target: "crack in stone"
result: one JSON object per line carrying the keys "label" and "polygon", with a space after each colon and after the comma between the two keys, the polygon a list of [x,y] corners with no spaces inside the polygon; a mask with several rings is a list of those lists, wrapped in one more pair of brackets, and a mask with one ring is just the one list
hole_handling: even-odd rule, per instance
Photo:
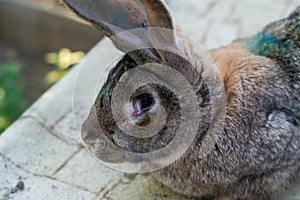
{"label": "crack in stone", "polygon": [[[96,195],[95,200],[97,200],[99,198],[103,199],[102,198],[110,199],[110,198],[106,196],[110,193],[108,192],[111,192],[118,184],[123,183],[121,184],[125,184],[129,183],[122,180],[124,179],[120,179],[110,187],[108,188],[104,188]],[[105,193],[102,193],[103,192]]]}
{"label": "crack in stone", "polygon": [[218,2],[217,0],[210,2],[209,3],[206,8],[207,9],[204,9],[203,13],[200,14],[200,16],[204,18],[205,17],[209,14],[214,7],[217,7],[215,6],[219,3]]}
{"label": "crack in stone", "polygon": [[91,193],[95,195],[97,195],[97,194],[83,187],[70,183],[66,182],[67,181],[60,180],[54,177],[47,175],[38,174],[30,171],[23,168],[19,165],[12,161],[11,159],[0,152],[0,156],[5,160],[11,164],[18,169],[26,173],[35,177],[45,178],[53,180],[58,182],[61,183],[74,187],[87,192]]}
{"label": "crack in stone", "polygon": [[66,116],[72,112],[72,108],[70,109],[65,113],[56,121],[55,121],[53,125],[50,126],[51,129],[55,129],[53,128],[61,121],[66,118]]}
{"label": "crack in stone", "polygon": [[85,146],[82,144],[75,144],[69,141],[55,133],[54,129],[50,127],[47,127],[44,123],[40,121],[34,116],[30,115],[25,115],[27,116],[23,116],[19,118],[19,120],[30,119],[31,119],[38,123],[42,128],[46,129],[47,132],[56,138],[63,141],[64,142],[70,145],[78,146],[82,148]]}
{"label": "crack in stone", "polygon": [[57,168],[52,174],[52,176],[54,176],[62,169],[66,166],[71,159],[75,157],[75,155],[76,155],[84,148],[80,147],[76,150],[76,151],[71,154],[73,155],[71,155]]}

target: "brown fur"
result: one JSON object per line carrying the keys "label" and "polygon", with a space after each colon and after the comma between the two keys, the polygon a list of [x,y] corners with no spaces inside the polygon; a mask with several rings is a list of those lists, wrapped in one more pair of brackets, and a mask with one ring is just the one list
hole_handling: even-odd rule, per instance
{"label": "brown fur", "polygon": [[266,62],[270,62],[269,65],[274,65],[274,62],[270,60],[266,60],[265,58],[258,56],[254,55],[245,49],[244,45],[241,41],[237,43],[234,43],[227,46],[221,47],[217,49],[209,51],[210,55],[217,66],[219,70],[221,76],[224,82],[226,93],[228,103],[232,99],[236,92],[234,92],[239,85],[238,81],[238,73],[243,70],[252,63]]}

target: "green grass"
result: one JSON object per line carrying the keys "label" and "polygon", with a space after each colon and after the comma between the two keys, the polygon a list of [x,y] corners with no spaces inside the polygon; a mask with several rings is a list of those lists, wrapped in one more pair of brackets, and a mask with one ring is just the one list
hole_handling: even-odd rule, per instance
{"label": "green grass", "polygon": [[19,117],[22,112],[26,109],[27,104],[24,102],[23,91],[22,87],[20,86],[18,82],[21,76],[20,71],[20,64],[16,61],[8,61],[0,64],[0,134],[15,120]]}

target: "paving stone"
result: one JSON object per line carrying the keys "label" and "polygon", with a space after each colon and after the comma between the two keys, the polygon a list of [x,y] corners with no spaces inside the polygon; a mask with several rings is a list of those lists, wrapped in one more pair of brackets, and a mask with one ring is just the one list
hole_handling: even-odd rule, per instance
{"label": "paving stone", "polygon": [[124,173],[113,170],[103,165],[89,154],[86,149],[84,149],[72,158],[55,176],[58,180],[62,180],[68,183],[76,185],[87,189],[93,192],[99,192],[116,183],[120,180],[125,178]]}
{"label": "paving stone", "polygon": [[[17,167],[2,156],[0,154],[0,199],[3,200],[59,200],[57,199],[66,200],[68,199],[73,200],[87,200],[95,198],[96,195],[81,188],[70,185],[54,179],[34,174],[29,173]],[[24,190],[16,189],[16,185],[21,181],[22,181],[24,185]]]}
{"label": "paving stone", "polygon": [[275,200],[299,200],[300,198],[300,180],[299,178],[297,182],[296,180],[296,182],[291,185],[293,186],[291,186],[283,192],[278,192],[278,193],[274,195],[272,199]]}
{"label": "paving stone", "polygon": [[241,1],[231,0],[224,1],[210,0],[206,0],[199,2],[193,1],[177,0],[175,1],[169,1],[169,6],[173,14],[173,18],[175,19],[175,23],[181,28],[182,32],[186,34],[196,41],[203,45],[207,49],[217,48],[218,47],[230,43],[234,39],[242,37],[248,37],[258,32],[267,24],[278,19],[285,17],[300,4],[300,0],[275,0],[277,1],[269,0],[261,1],[245,0]]}
{"label": "paving stone", "polygon": [[[1,136],[0,143],[0,152],[17,164],[21,167],[31,172],[50,176],[57,169],[75,152],[77,151],[79,147],[75,145],[71,145],[64,142],[60,139],[50,134],[48,130],[43,127],[34,120],[32,119],[20,119]],[[1,170],[0,174],[2,174]]]}
{"label": "paving stone", "polygon": [[57,126],[53,127],[53,132],[57,135],[62,138],[66,141],[70,143],[83,146],[80,136],[80,129],[79,125],[76,125],[75,120],[74,122],[75,115],[77,119],[83,121],[85,117],[84,115],[85,109],[81,107],[77,107],[79,108],[73,108],[71,112],[67,113],[56,125]]}
{"label": "paving stone", "polygon": [[[228,44],[238,38],[238,27],[235,25],[230,24],[226,22],[221,22],[219,23],[214,23],[208,26],[207,28],[207,32],[209,36],[207,36],[203,42],[203,46],[208,47],[207,49],[210,49],[217,46],[220,46],[220,44]],[[215,31],[219,29],[223,31]],[[226,38],[224,38],[224,33],[226,36]]]}
{"label": "paving stone", "polygon": [[162,185],[158,182],[152,177],[148,175],[143,175],[141,174],[132,179],[130,183],[125,182],[121,182],[114,187],[110,192],[108,192],[106,196],[111,199],[118,200],[125,200],[140,199],[141,197],[145,200],[151,200],[155,199],[164,200],[190,200],[193,198],[187,198],[175,193],[174,193]]}

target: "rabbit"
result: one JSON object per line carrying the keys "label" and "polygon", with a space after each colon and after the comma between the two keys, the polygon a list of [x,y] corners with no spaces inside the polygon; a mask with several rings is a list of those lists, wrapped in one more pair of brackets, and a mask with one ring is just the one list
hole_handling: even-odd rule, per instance
{"label": "rabbit", "polygon": [[[100,151],[105,151],[99,138],[109,140],[115,145],[129,152],[140,153],[151,152],[166,145],[172,140],[180,122],[181,108],[178,97],[168,89],[156,84],[139,87],[132,95],[129,103],[119,106],[130,111],[130,118],[139,126],[147,126],[151,122],[149,115],[158,111],[159,106],[163,107],[167,114],[165,124],[157,135],[145,138],[140,138],[125,134],[117,125],[112,106],[113,92],[122,76],[139,65],[147,63],[155,63],[168,65],[186,77],[196,94],[201,112],[198,116],[201,123],[189,148],[177,159],[169,165],[150,173],[159,181],[175,192],[191,197],[240,200],[253,199],[270,199],[274,193],[285,188],[299,176],[300,164],[300,6],[286,18],[269,24],[259,33],[249,38],[239,39],[228,45],[207,52],[199,51],[174,28],[171,16],[165,3],[159,0],[64,0],[65,4],[77,14],[108,36],[117,48],[126,54],[110,72],[91,109],[91,113],[83,125],[82,139],[88,149],[97,156]],[[213,129],[219,136],[210,150],[203,156],[199,155],[207,131]],[[167,33],[153,32],[151,26],[171,30]],[[212,103],[218,94],[225,97],[217,104]],[[174,56],[174,52],[189,57],[191,64],[179,56]],[[156,48],[160,42],[168,47],[164,50]],[[141,32],[129,33],[129,29],[142,28]],[[190,127],[185,127],[185,137],[189,137]],[[192,63],[196,65],[197,70],[190,68]],[[103,135],[96,131],[97,128],[103,130]],[[218,119],[223,119],[221,123],[213,123]],[[216,70],[211,70],[212,64],[216,66]],[[96,121],[90,122],[93,115]],[[118,94],[120,99],[124,94]],[[191,104],[196,103],[192,101],[186,103]],[[221,113],[223,105],[225,111]],[[206,71],[209,75],[205,76]]]}

